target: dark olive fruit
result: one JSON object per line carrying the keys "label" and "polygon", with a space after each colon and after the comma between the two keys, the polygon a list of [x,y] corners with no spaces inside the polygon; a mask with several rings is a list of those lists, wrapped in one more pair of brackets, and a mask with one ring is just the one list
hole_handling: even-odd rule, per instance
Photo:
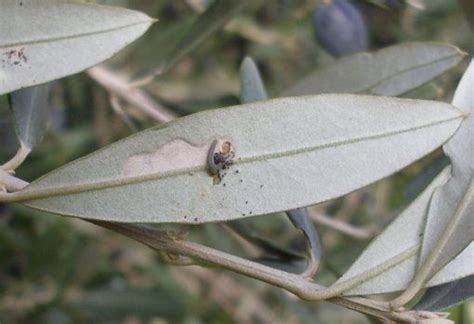
{"label": "dark olive fruit", "polygon": [[361,13],[356,5],[352,2],[348,0],[333,0],[331,1],[324,1],[315,11],[313,17],[313,23],[316,37],[322,47],[335,57],[339,57],[356,52],[368,50],[368,35],[366,23]]}

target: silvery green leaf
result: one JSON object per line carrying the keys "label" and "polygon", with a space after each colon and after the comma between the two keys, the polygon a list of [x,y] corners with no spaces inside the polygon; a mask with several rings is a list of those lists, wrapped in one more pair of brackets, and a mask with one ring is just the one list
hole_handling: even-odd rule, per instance
{"label": "silvery green leaf", "polygon": [[[246,57],[242,63],[240,71],[240,99],[242,103],[249,103],[268,99],[267,93],[258,68],[252,58]],[[319,236],[309,216],[308,209],[305,207],[287,211],[287,215],[295,227],[303,232],[309,244],[312,262],[316,262],[319,261],[321,254],[321,249]]]}
{"label": "silvery green leaf", "polygon": [[10,94],[10,102],[17,136],[21,145],[31,150],[35,146],[40,142],[47,128],[48,120],[50,112],[50,108],[49,95],[51,86],[49,83],[41,85],[30,87],[15,91]]}
{"label": "silvery green leaf", "polygon": [[40,84],[82,71],[110,57],[122,48],[143,34],[153,22],[151,18],[139,12],[125,9],[71,1],[51,0],[38,1],[30,0],[0,0],[0,77],[0,95],[22,88]]}
{"label": "silvery green leaf", "polygon": [[288,216],[295,227],[303,232],[309,245],[309,250],[311,254],[311,258],[312,262],[319,262],[322,252],[319,236],[310,217],[308,209],[305,207],[287,211]]}
{"label": "silvery green leaf", "polygon": [[[403,290],[407,288],[417,271],[417,261],[423,236],[424,225],[429,205],[435,191],[450,179],[451,167],[446,167],[414,202],[389,226],[372,242],[350,268],[334,285],[338,285],[353,281],[359,283],[353,285],[352,289],[347,290],[343,295],[365,295],[387,293]],[[474,256],[474,243],[472,243],[436,274],[425,286],[430,287],[451,282],[474,274],[472,263]]]}
{"label": "silvery green leaf", "polygon": [[246,103],[264,100],[268,98],[267,93],[257,66],[252,58],[246,57],[243,61],[241,65],[240,72],[240,99],[242,103]]}
{"label": "silvery green leaf", "polygon": [[[396,257],[394,253],[408,242],[414,242],[404,238],[400,239],[399,235],[408,235],[410,228],[418,231],[411,234],[412,238],[416,238],[416,233],[422,236],[421,259],[410,257],[396,266],[392,266],[382,274],[347,292],[347,294],[367,294],[387,292],[405,289],[413,278],[417,268],[417,260],[420,267],[434,248],[438,256],[431,273],[427,286],[443,284],[473,274],[472,262],[473,256],[473,220],[474,200],[472,178],[474,166],[474,137],[474,125],[472,117],[474,98],[472,90],[474,78],[474,66],[472,62],[456,91],[453,104],[465,112],[471,112],[454,136],[448,141],[444,147],[445,152],[450,156],[453,170],[443,185],[433,191],[425,221],[425,214],[417,213],[418,217],[411,217],[412,221],[423,220],[421,230],[416,223],[399,228],[390,234],[388,229],[384,232],[385,242],[398,241],[397,247],[391,249],[391,254],[386,255],[387,259]],[[338,284],[375,268],[376,264],[364,264],[364,262],[379,262],[380,256],[375,248],[370,248],[363,255],[338,282]],[[449,241],[442,249],[438,249],[437,245],[443,233],[449,225],[451,232]],[[403,254],[400,250],[398,256]],[[398,220],[393,224],[398,224]]]}
{"label": "silvery green leaf", "polygon": [[471,242],[464,250],[455,257],[445,266],[431,278],[427,285],[428,287],[445,283],[457,280],[474,274],[474,270],[472,266],[472,260],[474,260],[474,242]]}
{"label": "silvery green leaf", "polygon": [[373,53],[357,53],[338,60],[333,64],[313,72],[293,87],[284,92],[282,96],[289,96],[331,93],[365,93],[377,95],[396,96],[402,94],[423,84],[458,64],[463,57],[463,53],[457,48],[453,46],[435,43],[406,43],[385,48]]}
{"label": "silvery green leaf", "polygon": [[401,290],[407,287],[413,277],[416,267],[417,254],[420,249],[424,223],[429,204],[434,191],[450,178],[450,167],[446,167],[420,195],[367,247],[361,255],[335,284],[340,284],[362,276],[371,275],[352,289],[346,291],[343,295],[359,295],[383,293]]}
{"label": "silvery green leaf", "polygon": [[444,309],[463,302],[468,299],[474,296],[474,275],[473,275],[451,282],[429,288],[424,294],[421,300],[415,305],[414,309],[419,310],[423,310],[434,311]]}
{"label": "silvery green leaf", "polygon": [[410,201],[417,197],[432,181],[446,166],[450,164],[449,158],[444,155],[438,157],[432,161],[425,167],[420,171],[420,173],[413,178],[408,185],[406,190],[405,195]]}
{"label": "silvery green leaf", "polygon": [[[22,202],[32,207],[56,213],[86,218],[126,222],[159,222],[196,223],[222,221],[298,208],[335,198],[396,172],[444,143],[456,131],[464,117],[459,111],[449,104],[419,100],[339,94],[276,99],[198,113],[155,128],[146,130],[73,162],[42,177],[20,192],[0,195],[0,200]],[[230,142],[235,155],[232,159],[234,163],[221,173],[222,181],[217,181],[209,157],[216,147],[216,140],[221,143],[223,151]]]}
{"label": "silvery green leaf", "polygon": [[216,31],[225,25],[249,0],[238,1],[214,0],[209,6],[204,13],[198,16],[189,26],[183,30],[179,30],[179,34],[175,35],[173,43],[164,48],[165,55],[159,55],[159,59],[154,61],[154,67],[148,67],[145,72],[141,73],[137,78],[139,82],[144,81],[166,72],[198,46]]}
{"label": "silvery green leaf", "polygon": [[[461,80],[456,90],[452,104],[469,115],[455,134],[443,147],[446,154],[451,160],[452,168],[452,178],[443,186],[436,191],[431,202],[425,227],[421,253],[419,261],[420,268],[433,250],[437,253],[436,262],[432,268],[431,274],[434,274],[469,245],[474,239],[474,131],[474,59]],[[449,232],[449,239],[443,247],[438,246],[442,236]]]}

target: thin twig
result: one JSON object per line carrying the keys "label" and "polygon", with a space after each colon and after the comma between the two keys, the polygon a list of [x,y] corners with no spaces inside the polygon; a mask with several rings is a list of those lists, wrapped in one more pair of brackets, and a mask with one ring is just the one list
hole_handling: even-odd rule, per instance
{"label": "thin twig", "polygon": [[110,93],[109,98],[109,102],[112,109],[122,120],[132,131],[137,131],[138,129],[135,125],[133,121],[127,113],[123,108],[120,103],[120,100],[116,94]]}
{"label": "thin twig", "polygon": [[[318,301],[325,300],[365,314],[373,316],[387,322],[394,321],[398,323],[411,323],[427,315],[416,311],[407,312],[402,308],[392,310],[389,303],[358,297],[341,297],[342,293],[352,287],[353,283],[347,282],[327,288],[317,284],[301,275],[290,273],[276,269],[190,241],[185,241],[182,233],[175,234],[144,225],[138,224],[108,222],[97,220],[85,220],[97,225],[114,231],[129,237],[148,246],[161,254],[166,254],[176,260],[185,261],[180,264],[199,264],[216,266],[263,281],[286,290],[305,300],[312,301]],[[375,270],[373,273],[367,273],[367,279],[378,274]],[[194,259],[197,263],[191,262],[188,258]],[[359,284],[358,280],[354,280],[355,285]],[[434,313],[428,313],[432,316],[438,316]],[[0,171],[13,178],[4,171]]]}
{"label": "thin twig", "polygon": [[326,287],[310,282],[301,276],[276,269],[229,254],[206,246],[172,237],[167,232],[158,230],[147,226],[135,224],[126,224],[98,221],[89,221],[95,224],[112,230],[134,239],[158,251],[178,254],[190,257],[200,262],[217,266],[263,281],[286,290],[307,301],[317,301],[325,299],[330,302],[373,316],[386,321],[394,321],[398,323],[409,322],[415,322],[419,317],[419,312],[406,312],[402,309],[396,311],[390,310],[387,303],[359,297],[328,297]]}
{"label": "thin twig", "polygon": [[97,65],[87,71],[88,75],[100,84],[106,89],[142,111],[156,121],[161,123],[171,121],[177,117],[175,113],[162,106],[155,102],[147,92],[140,88],[130,87],[128,80],[123,76],[103,65]]}
{"label": "thin twig", "polygon": [[332,218],[326,215],[319,213],[311,213],[311,217],[313,221],[320,225],[326,226],[349,236],[357,239],[364,240],[371,238],[374,234],[374,227],[357,227],[350,224],[337,219]]}

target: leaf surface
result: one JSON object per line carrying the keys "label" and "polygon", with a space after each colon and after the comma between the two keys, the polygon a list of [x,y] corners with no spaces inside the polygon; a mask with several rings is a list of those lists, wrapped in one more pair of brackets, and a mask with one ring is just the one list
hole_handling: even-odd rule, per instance
{"label": "leaf surface", "polygon": [[[372,271],[391,258],[401,255],[411,247],[416,249],[404,261],[390,267],[381,274],[345,294],[368,294],[388,292],[405,289],[414,277],[418,267],[423,266],[431,252],[436,254],[436,260],[430,267],[427,286],[444,284],[473,274],[474,245],[473,241],[474,233],[474,193],[473,177],[474,163],[474,121],[472,117],[474,110],[474,95],[472,91],[474,84],[474,65],[472,61],[455,93],[453,104],[469,115],[454,136],[444,146],[444,150],[451,160],[452,172],[444,171],[440,177],[444,177],[443,184],[439,186],[439,180],[435,180],[425,192],[369,247],[338,282],[344,282],[368,271]],[[448,238],[445,244],[438,246],[444,235]],[[389,244],[394,242],[398,243],[389,248]],[[391,253],[383,253],[382,249],[386,249]],[[411,217],[405,216],[410,212]],[[421,251],[418,250],[421,242]]]}
{"label": "leaf surface", "polygon": [[447,308],[457,304],[461,303],[474,295],[474,275],[470,275],[470,276],[451,282],[441,285],[429,288],[424,294],[421,300],[417,304],[413,309],[420,310],[436,311]]}
{"label": "leaf surface", "polygon": [[16,133],[20,143],[30,150],[40,142],[47,128],[50,110],[49,96],[51,85],[49,84],[42,84],[44,85],[35,86],[15,91],[10,95],[11,107],[13,114]]}
{"label": "leaf surface", "polygon": [[243,61],[241,65],[240,72],[240,99],[242,103],[248,103],[268,99],[268,95],[257,66],[253,59],[247,56]]}
{"label": "leaf surface", "polygon": [[0,21],[0,89],[0,95],[23,88],[43,83],[82,71],[110,57],[124,47],[143,34],[153,22],[151,18],[140,12],[119,8],[71,1],[51,0],[38,1],[32,0],[1,0]]}
{"label": "leaf surface", "polygon": [[[464,116],[449,104],[418,100],[351,95],[321,95],[315,96],[276,99],[198,113],[158,127],[146,130],[73,162],[42,177],[20,192],[0,196],[0,200],[22,201],[33,207],[56,213],[87,218],[128,222],[169,222],[196,223],[228,220],[294,209],[339,197],[397,171],[441,145],[455,132]],[[208,162],[209,150],[216,139],[230,141],[235,151],[234,161],[218,185],[209,171]]]}
{"label": "leaf surface", "polygon": [[[247,56],[242,63],[240,71],[240,98],[242,103],[248,103],[268,99],[266,89],[257,66],[253,59]],[[319,262],[321,255],[321,248],[319,236],[309,216],[308,208],[304,207],[299,209],[290,210],[286,212],[289,218],[295,227],[303,232],[308,243],[311,256],[311,262]]]}
{"label": "leaf surface", "polygon": [[[455,257],[473,241],[474,237],[474,118],[474,59],[466,71],[457,88],[452,104],[457,107],[468,115],[457,132],[443,147],[446,154],[451,159],[452,169],[452,178],[435,193],[431,202],[425,228],[419,263],[420,267],[434,249],[438,257],[430,273],[434,274]],[[441,249],[438,245],[443,235],[447,235],[449,232],[449,238]]]}
{"label": "leaf surface", "polygon": [[358,295],[384,293],[393,291],[402,290],[408,286],[416,269],[416,257],[421,245],[421,239],[428,206],[434,191],[448,180],[450,176],[450,167],[446,167],[420,195],[367,247],[361,255],[335,284],[340,284],[361,276],[369,274],[373,277],[367,280],[343,294],[348,295]]}
{"label": "leaf surface", "polygon": [[365,93],[377,95],[394,96],[402,94],[423,84],[458,64],[464,56],[462,52],[454,46],[435,43],[418,43],[414,42],[388,47],[372,53],[357,53],[338,60],[333,64],[313,72],[293,87],[284,92],[282,96],[292,96],[329,93]]}

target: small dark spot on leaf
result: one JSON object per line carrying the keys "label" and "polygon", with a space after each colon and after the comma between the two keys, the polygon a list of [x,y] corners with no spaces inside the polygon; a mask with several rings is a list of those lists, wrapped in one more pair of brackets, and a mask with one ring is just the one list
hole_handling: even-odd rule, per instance
{"label": "small dark spot on leaf", "polygon": [[262,184],[261,183],[260,188],[263,188],[264,185]]}
{"label": "small dark spot on leaf", "polygon": [[22,6],[23,6],[23,2],[20,2],[19,5]]}
{"label": "small dark spot on leaf", "polygon": [[245,204],[248,204],[248,201],[245,201]]}
{"label": "small dark spot on leaf", "polygon": [[223,187],[226,187],[226,183],[223,183]]}
{"label": "small dark spot on leaf", "polygon": [[244,181],[241,179],[238,181],[241,183]]}
{"label": "small dark spot on leaf", "polygon": [[235,174],[238,174],[239,172],[239,170],[237,170],[236,169]]}
{"label": "small dark spot on leaf", "polygon": [[196,218],[195,216],[194,221],[197,222],[198,220],[197,216]]}
{"label": "small dark spot on leaf", "polygon": [[250,215],[254,212],[250,211],[249,214]]}

